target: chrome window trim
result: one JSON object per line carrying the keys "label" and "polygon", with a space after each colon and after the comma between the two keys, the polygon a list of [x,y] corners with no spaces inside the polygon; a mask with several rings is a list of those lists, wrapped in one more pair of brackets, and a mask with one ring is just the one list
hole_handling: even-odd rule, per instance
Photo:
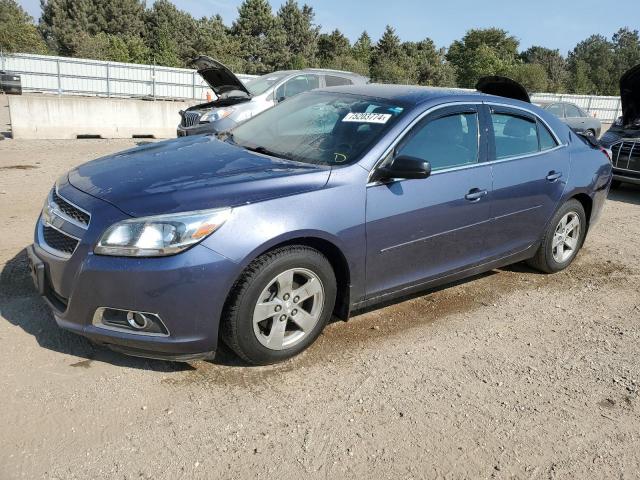
{"label": "chrome window trim", "polygon": [[[559,137],[551,126],[547,122],[534,112],[523,107],[506,104],[490,101],[477,102],[461,101],[457,101],[434,106],[423,112],[417,117],[401,132],[397,136],[376,162],[374,166],[369,173],[367,187],[381,185],[388,182],[375,181],[371,182],[370,180],[373,173],[410,131],[414,127],[427,116],[438,110],[450,107],[463,106],[476,106],[481,105],[505,107],[522,111],[533,116],[545,125],[558,145],[554,148],[541,151],[533,152],[529,154],[492,160],[442,169],[434,171],[431,176],[449,172],[489,165],[492,165],[536,156],[553,152],[568,146],[568,143],[561,142]],[[392,179],[392,181],[401,181],[407,179]]]}
{"label": "chrome window trim", "polygon": [[[109,307],[98,307],[94,313],[92,320],[92,325],[97,328],[101,329],[126,333],[139,336],[154,337],[170,337],[170,332],[165,323],[157,313],[147,312],[136,310],[131,310]],[[105,310],[115,310],[123,312],[128,312],[133,311],[147,315],[155,316],[157,319],[163,326],[168,333],[167,334],[150,332],[142,332],[105,324],[101,321]]]}
{"label": "chrome window trim", "polygon": [[91,220],[91,213],[82,208],[70,201],[65,197],[59,194],[58,188],[56,184],[55,191],[56,195],[73,207],[88,215],[89,219],[88,223],[86,225],[70,217],[59,209],[53,199],[50,191],[48,201],[50,208],[50,212],[55,215],[72,224],[84,230],[87,230],[90,224]]}

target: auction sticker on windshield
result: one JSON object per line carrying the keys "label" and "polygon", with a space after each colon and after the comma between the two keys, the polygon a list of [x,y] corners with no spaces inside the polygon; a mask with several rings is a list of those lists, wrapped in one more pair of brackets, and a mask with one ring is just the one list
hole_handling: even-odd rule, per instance
{"label": "auction sticker on windshield", "polygon": [[351,112],[343,118],[342,122],[368,123],[379,124],[385,124],[392,116],[391,114],[369,113],[357,113]]}

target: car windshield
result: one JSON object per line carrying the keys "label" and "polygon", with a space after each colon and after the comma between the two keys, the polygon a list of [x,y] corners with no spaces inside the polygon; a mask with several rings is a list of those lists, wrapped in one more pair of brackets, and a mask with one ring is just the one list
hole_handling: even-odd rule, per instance
{"label": "car windshield", "polygon": [[357,95],[329,92],[310,92],[293,97],[266,111],[234,129],[227,140],[245,148],[274,156],[301,162],[323,165],[341,165],[354,162],[364,154],[402,115],[405,109],[397,104],[387,103],[379,99]]}
{"label": "car windshield", "polygon": [[249,80],[245,85],[245,86],[253,96],[260,95],[265,92],[276,83],[288,75],[285,73],[276,73],[265,75]]}

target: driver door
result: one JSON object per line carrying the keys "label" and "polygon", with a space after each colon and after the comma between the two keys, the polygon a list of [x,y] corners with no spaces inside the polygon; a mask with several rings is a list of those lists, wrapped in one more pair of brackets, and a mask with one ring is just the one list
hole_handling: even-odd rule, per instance
{"label": "driver door", "polygon": [[439,109],[417,124],[400,142],[391,155],[408,155],[429,161],[433,172],[427,179],[398,180],[381,183],[375,182],[368,185],[366,215],[367,249],[367,297],[372,298],[428,281],[480,263],[486,258],[486,240],[490,222],[490,200],[492,188],[491,166],[486,163],[487,142],[485,129],[481,127],[481,112],[476,105],[462,106]]}

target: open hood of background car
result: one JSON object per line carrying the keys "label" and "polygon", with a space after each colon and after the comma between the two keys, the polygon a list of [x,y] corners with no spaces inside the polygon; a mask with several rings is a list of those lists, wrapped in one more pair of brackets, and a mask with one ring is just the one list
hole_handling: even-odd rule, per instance
{"label": "open hood of background car", "polygon": [[200,56],[192,61],[192,64],[196,66],[198,72],[205,81],[220,98],[231,91],[241,92],[249,98],[251,95],[242,82],[231,70],[221,63],[207,56]]}
{"label": "open hood of background car", "polygon": [[622,104],[623,120],[622,126],[627,126],[633,124],[640,119],[640,65],[637,65],[626,72],[620,79],[620,91]]}
{"label": "open hood of background car", "polygon": [[529,94],[523,86],[517,82],[507,77],[497,76],[487,76],[479,79],[476,85],[476,89],[482,93],[510,98],[523,101],[529,103],[531,102]]}

